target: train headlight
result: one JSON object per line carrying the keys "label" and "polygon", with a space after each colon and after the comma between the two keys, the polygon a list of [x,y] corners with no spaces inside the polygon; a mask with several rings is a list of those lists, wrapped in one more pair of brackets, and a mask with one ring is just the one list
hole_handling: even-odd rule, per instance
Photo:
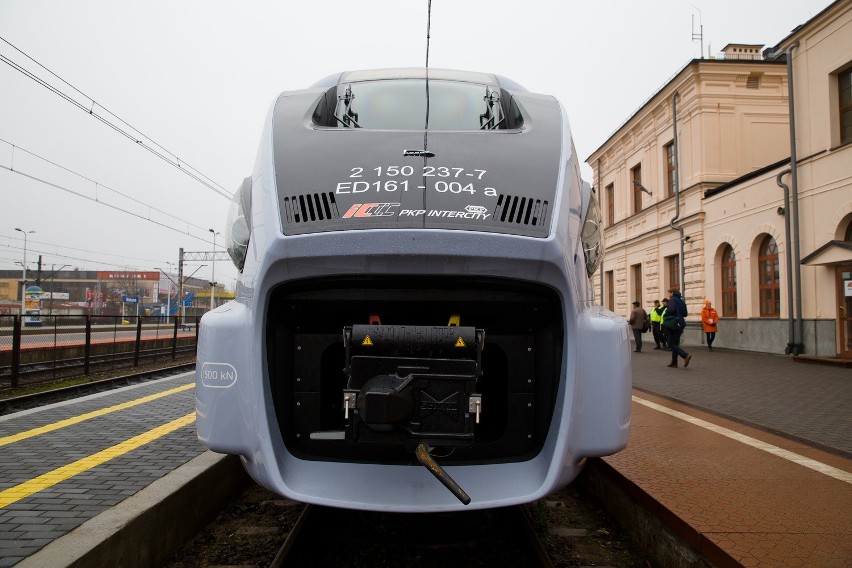
{"label": "train headlight", "polygon": [[603,243],[602,220],[600,211],[596,197],[590,187],[584,183],[588,195],[587,199],[584,199],[587,203],[581,237],[587,272],[590,277],[600,265],[603,259]]}
{"label": "train headlight", "polygon": [[251,177],[245,179],[240,187],[235,193],[228,214],[225,230],[225,240],[227,244],[227,251],[233,262],[240,272],[242,272],[245,262],[251,230],[250,223],[251,195]]}

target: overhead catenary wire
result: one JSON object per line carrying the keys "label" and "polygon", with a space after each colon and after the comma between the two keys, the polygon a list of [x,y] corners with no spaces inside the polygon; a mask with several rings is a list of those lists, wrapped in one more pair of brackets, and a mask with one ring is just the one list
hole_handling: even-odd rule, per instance
{"label": "overhead catenary wire", "polygon": [[101,205],[127,214],[137,218],[171,230],[208,243],[212,241],[194,235],[188,230],[179,229],[144,216],[121,208],[117,206],[96,199],[71,189],[35,176],[14,170],[4,166],[0,166],[0,169],[5,169],[9,171],[22,176],[77,196]]}
{"label": "overhead catenary wire", "polygon": [[427,9],[426,45],[425,70],[425,88],[426,108],[424,130],[424,139],[423,143],[424,157],[424,168],[426,164],[427,158],[425,153],[428,149],[429,118],[430,112],[429,72],[429,61],[431,30],[431,0],[428,0]]}
{"label": "overhead catenary wire", "polygon": [[[53,85],[4,55],[0,54],[0,60],[19,72],[98,120],[164,161],[175,167],[219,195],[229,200],[233,197],[229,191],[195,168],[191,166],[135,127],[98,103],[91,97],[87,95],[1,36],[0,41],[5,43],[41,68],[88,100],[85,105],[58,87]],[[103,114],[96,112],[95,107],[101,109],[116,120],[120,125]],[[122,124],[134,132],[130,132],[121,126]]]}
{"label": "overhead catenary wire", "polygon": [[[28,150],[14,144],[4,139],[0,138],[0,143],[5,143],[12,147],[14,156],[14,150],[16,149],[42,161],[91,183],[94,184],[96,194],[94,198],[66,188],[61,188],[96,202],[100,204],[111,205],[101,201],[97,195],[97,189],[103,189],[112,192],[146,208],[150,211],[154,211],[175,220],[202,231],[208,231],[208,228],[191,222],[135,198],[127,194],[109,187],[73,170]],[[14,164],[7,166],[0,164],[0,167],[14,173],[26,176],[41,182],[58,187],[57,185],[22,171],[14,168]]]}
{"label": "overhead catenary wire", "polygon": [[430,34],[431,26],[431,0],[428,0],[427,13],[427,21],[426,44],[426,55],[425,66],[428,71],[429,65],[430,44],[431,32]]}
{"label": "overhead catenary wire", "polygon": [[[122,254],[117,254],[94,251],[85,249],[35,240],[31,238],[28,241],[28,251],[39,253],[52,256],[59,256],[76,260],[80,260],[90,262],[100,262],[99,260],[90,258],[69,256],[46,250],[39,250],[33,247],[33,245],[40,245],[50,247],[54,247],[57,249],[108,257],[114,257],[147,263],[158,263],[167,262],[162,260],[138,257]],[[13,235],[6,235],[0,234],[0,239],[4,239],[7,241],[5,245],[0,245],[0,249],[4,247],[13,251],[22,251],[24,247],[13,244],[11,241],[23,241],[23,238],[17,237]],[[12,260],[17,261],[14,257]]]}
{"label": "overhead catenary wire", "polygon": [[[132,266],[127,263],[119,262],[112,262],[60,254],[48,251],[28,248],[28,252],[38,253],[50,257],[79,261],[83,262],[96,263],[101,266],[116,267],[116,268],[131,269],[135,271],[149,271],[151,268],[143,268],[136,266]],[[36,263],[32,261],[27,264],[31,266]],[[13,262],[20,264],[20,261],[12,259]],[[31,268],[26,269],[31,272]],[[154,262],[163,262],[161,261],[151,261]]]}

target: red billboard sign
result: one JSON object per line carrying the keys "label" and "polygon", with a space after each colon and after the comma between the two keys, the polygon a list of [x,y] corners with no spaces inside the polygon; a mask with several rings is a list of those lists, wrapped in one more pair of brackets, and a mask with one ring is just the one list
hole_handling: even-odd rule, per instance
{"label": "red billboard sign", "polygon": [[119,281],[136,280],[150,280],[159,281],[160,277],[159,272],[133,271],[102,271],[97,272],[98,280],[115,280]]}

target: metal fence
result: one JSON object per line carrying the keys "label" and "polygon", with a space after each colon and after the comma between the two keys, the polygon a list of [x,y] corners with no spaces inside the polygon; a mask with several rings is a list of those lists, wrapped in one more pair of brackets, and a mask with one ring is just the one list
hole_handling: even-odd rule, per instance
{"label": "metal fence", "polygon": [[36,316],[0,315],[0,387],[17,387],[23,384],[47,381],[82,375],[89,375],[123,367],[135,367],[143,363],[172,360],[195,354],[200,317],[134,316],[130,317],[81,315],[77,316],[62,315]]}

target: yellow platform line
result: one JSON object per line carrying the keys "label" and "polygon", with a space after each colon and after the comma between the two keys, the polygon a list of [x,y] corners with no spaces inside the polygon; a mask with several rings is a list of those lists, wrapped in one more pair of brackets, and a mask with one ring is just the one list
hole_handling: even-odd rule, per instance
{"label": "yellow platform line", "polygon": [[0,437],[0,447],[76,424],[85,421],[111,413],[129,408],[190,389],[194,387],[194,382],[164,391],[119,404],[66,419],[53,423],[16,434],[4,437]]}
{"label": "yellow platform line", "polygon": [[0,509],[15,502],[52,486],[73,476],[86,471],[144,445],[191,423],[195,420],[195,411],[182,417],[112,446],[94,454],[48,472],[28,481],[0,492]]}

